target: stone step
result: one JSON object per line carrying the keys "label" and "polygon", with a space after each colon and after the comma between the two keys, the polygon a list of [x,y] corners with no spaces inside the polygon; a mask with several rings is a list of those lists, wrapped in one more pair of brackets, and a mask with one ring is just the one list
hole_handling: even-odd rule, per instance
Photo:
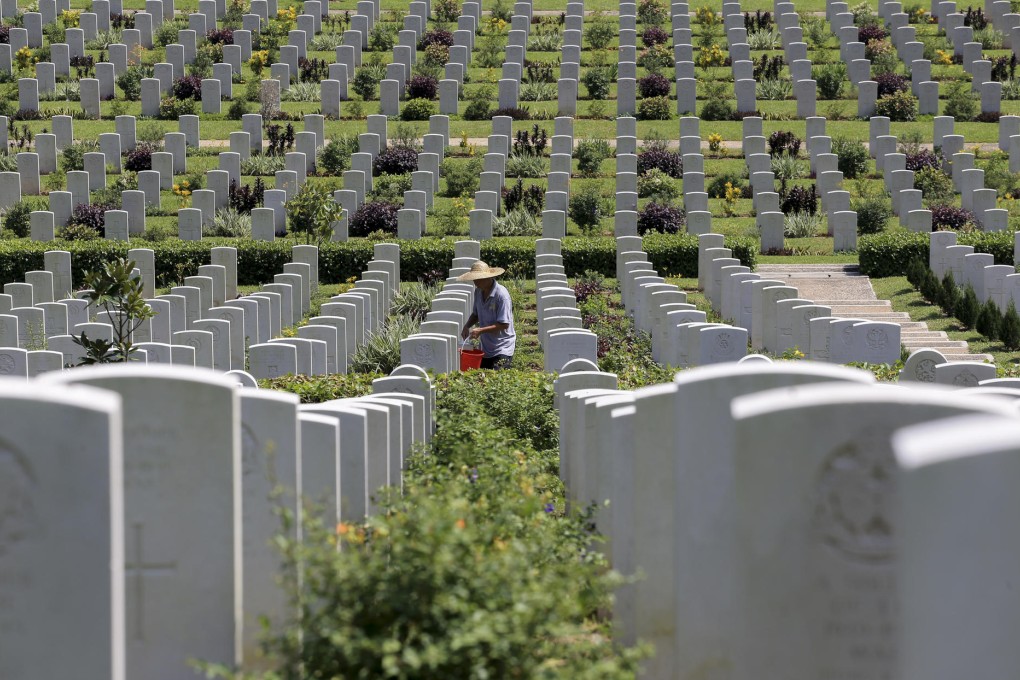
{"label": "stone step", "polygon": [[993,356],[988,354],[951,354],[942,352],[948,361],[963,361],[986,362],[990,363],[995,361]]}
{"label": "stone step", "polygon": [[879,305],[891,309],[891,302],[884,300],[880,300],[876,299],[848,300],[832,299],[834,300],[819,299],[815,300],[816,304],[831,306],[839,306],[851,308],[861,306],[874,306]]}
{"label": "stone step", "polygon": [[890,301],[877,299],[869,277],[861,274],[858,265],[763,265],[758,266],[756,271],[764,277],[784,281],[789,280],[789,285],[797,287],[802,298],[813,300],[815,304],[830,307],[834,316],[846,318],[857,318],[867,321],[898,323],[901,330],[900,342],[911,351],[926,347],[940,351],[949,361],[992,361],[992,356],[985,354],[971,354],[967,352],[969,346],[965,341],[951,340],[944,331],[931,331],[925,322],[912,320],[907,312],[894,311]]}
{"label": "stone step", "polygon": [[820,302],[815,304],[831,307],[832,316],[842,316],[851,317],[872,314],[892,313],[891,307],[887,305],[883,306],[879,304],[846,306],[847,305],[828,305]]}
{"label": "stone step", "polygon": [[[896,323],[901,321],[905,323],[920,323],[918,322],[911,322],[908,314],[899,312],[890,312],[888,313],[872,313],[845,315],[847,318],[859,318],[870,321],[891,322]],[[834,314],[834,316],[844,316],[844,315]]]}
{"label": "stone step", "polygon": [[792,266],[780,264],[760,264],[755,268],[757,273],[787,272],[792,273],[819,272],[830,272],[855,273],[859,272],[859,265],[853,264],[809,264]]}
{"label": "stone step", "polygon": [[911,349],[929,348],[938,350],[943,352],[956,349],[965,352],[967,351],[968,347],[966,343],[961,341],[945,341],[941,342],[937,341],[933,342],[929,341],[927,342],[902,342],[903,345]]}
{"label": "stone step", "polygon": [[767,275],[767,278],[787,278],[799,280],[811,280],[826,281],[838,279],[846,279],[867,280],[868,276],[853,272],[797,272],[773,271],[771,272],[759,272],[763,275]]}

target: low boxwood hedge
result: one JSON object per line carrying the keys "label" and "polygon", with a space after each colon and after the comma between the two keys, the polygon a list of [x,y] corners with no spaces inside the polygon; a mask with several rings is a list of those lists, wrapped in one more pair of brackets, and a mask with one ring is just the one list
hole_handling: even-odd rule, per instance
{"label": "low boxwood hedge", "polygon": [[[925,233],[914,233],[899,232],[882,234],[861,236],[858,245],[858,250],[860,269],[863,274],[877,278],[906,275],[908,264],[915,259],[919,259],[926,264],[929,262],[929,235]],[[1014,236],[1012,231],[987,233],[982,232],[960,233],[957,240],[957,244],[973,246],[976,252],[993,254],[996,264],[1014,265]]]}
{"label": "low boxwood hedge", "polygon": [[[44,269],[44,253],[49,250],[66,250],[72,253],[72,274],[74,281],[81,282],[85,272],[96,270],[102,262],[126,254],[130,248],[151,248],[155,254],[157,286],[164,287],[196,273],[199,265],[210,263],[210,252],[213,247],[229,245],[238,249],[238,284],[255,285],[267,282],[291,260],[292,241],[269,242],[247,240],[207,239],[200,241],[123,242],[102,240],[79,242],[37,242],[22,240],[0,240],[0,281],[23,281],[25,272]],[[697,276],[697,237],[689,235],[649,235],[644,240],[644,247],[654,267],[664,276]],[[324,283],[340,283],[359,276],[373,257],[373,241],[353,240],[348,242],[326,243],[320,249],[320,280]],[[401,272],[403,281],[414,281],[431,271],[449,269],[454,253],[454,238],[401,241]],[[615,277],[615,240],[608,238],[566,238],[563,243],[564,266],[569,277],[591,270]],[[533,238],[513,237],[483,241],[481,247],[482,259],[491,265],[505,267],[512,275],[530,277],[534,275],[535,243]],[[726,245],[745,266],[755,267],[757,245],[752,239],[727,238]]]}

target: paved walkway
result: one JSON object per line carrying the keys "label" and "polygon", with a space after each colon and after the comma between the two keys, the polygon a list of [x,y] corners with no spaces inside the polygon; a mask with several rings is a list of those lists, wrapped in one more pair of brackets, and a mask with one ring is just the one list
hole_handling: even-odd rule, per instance
{"label": "paved walkway", "polygon": [[991,355],[970,353],[968,345],[965,341],[950,340],[945,332],[929,330],[925,322],[912,321],[908,313],[893,311],[890,301],[877,299],[868,277],[860,273],[857,265],[772,265],[764,264],[757,267],[756,272],[771,279],[789,280],[788,285],[798,288],[802,298],[812,300],[817,304],[832,307],[832,316],[898,323],[901,327],[901,343],[911,351],[925,347],[938,350],[951,361],[993,361]]}

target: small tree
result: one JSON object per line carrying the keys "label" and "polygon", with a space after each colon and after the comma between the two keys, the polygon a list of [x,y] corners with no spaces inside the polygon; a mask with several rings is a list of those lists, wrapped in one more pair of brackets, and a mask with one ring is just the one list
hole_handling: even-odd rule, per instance
{"label": "small tree", "polygon": [[1020,349],[1020,316],[1017,312],[1014,304],[1011,299],[1008,305],[1007,310],[1003,318],[1001,326],[999,330],[999,339],[1003,344],[1007,350],[1014,351]]}
{"label": "small tree", "polygon": [[342,210],[328,190],[307,182],[285,206],[291,231],[305,235],[306,243],[320,243],[329,239],[332,233],[332,225],[341,219]]}
{"label": "small tree", "polygon": [[106,263],[101,270],[86,274],[85,283],[90,290],[86,296],[92,306],[108,313],[113,326],[113,340],[89,339],[84,331],[80,336],[72,336],[75,343],[84,348],[86,355],[78,365],[88,365],[104,363],[117,363],[131,361],[137,350],[131,342],[131,337],[144,321],[152,317],[154,313],[144,300],[142,280],[131,276],[135,262],[120,258],[115,261]]}
{"label": "small tree", "polygon": [[937,304],[941,293],[941,286],[935,273],[930,269],[926,269],[920,284],[920,292],[925,299],[933,304]]}
{"label": "small tree", "polygon": [[942,290],[936,303],[943,309],[945,314],[950,316],[954,315],[958,300],[960,299],[960,294],[955,282],[952,272],[947,272],[943,278],[942,283]]}
{"label": "small tree", "polygon": [[974,290],[972,286],[968,285],[960,303],[955,311],[955,315],[965,328],[974,328],[981,310],[981,306]]}
{"label": "small tree", "polygon": [[603,218],[607,217],[610,213],[606,200],[597,186],[589,184],[573,195],[569,202],[568,215],[578,226],[584,235],[597,235],[598,229]]}
{"label": "small tree", "polygon": [[906,270],[906,277],[909,283],[915,287],[920,287],[926,268],[923,262],[917,258],[913,258],[908,264]]}
{"label": "small tree", "polygon": [[990,340],[994,340],[998,338],[999,332],[1002,322],[1002,316],[996,304],[990,298],[982,307],[975,326],[977,331]]}

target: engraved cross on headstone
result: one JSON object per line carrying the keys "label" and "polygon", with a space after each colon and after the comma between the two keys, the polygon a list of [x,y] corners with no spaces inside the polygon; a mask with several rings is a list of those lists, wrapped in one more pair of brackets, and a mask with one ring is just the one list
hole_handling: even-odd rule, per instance
{"label": "engraved cross on headstone", "polygon": [[125,564],[125,578],[131,577],[133,590],[135,619],[134,632],[134,640],[144,640],[144,596],[145,576],[173,573],[177,566],[175,562],[155,563],[146,563],[144,556],[144,546],[143,542],[144,528],[142,523],[133,524],[134,539],[133,562]]}

